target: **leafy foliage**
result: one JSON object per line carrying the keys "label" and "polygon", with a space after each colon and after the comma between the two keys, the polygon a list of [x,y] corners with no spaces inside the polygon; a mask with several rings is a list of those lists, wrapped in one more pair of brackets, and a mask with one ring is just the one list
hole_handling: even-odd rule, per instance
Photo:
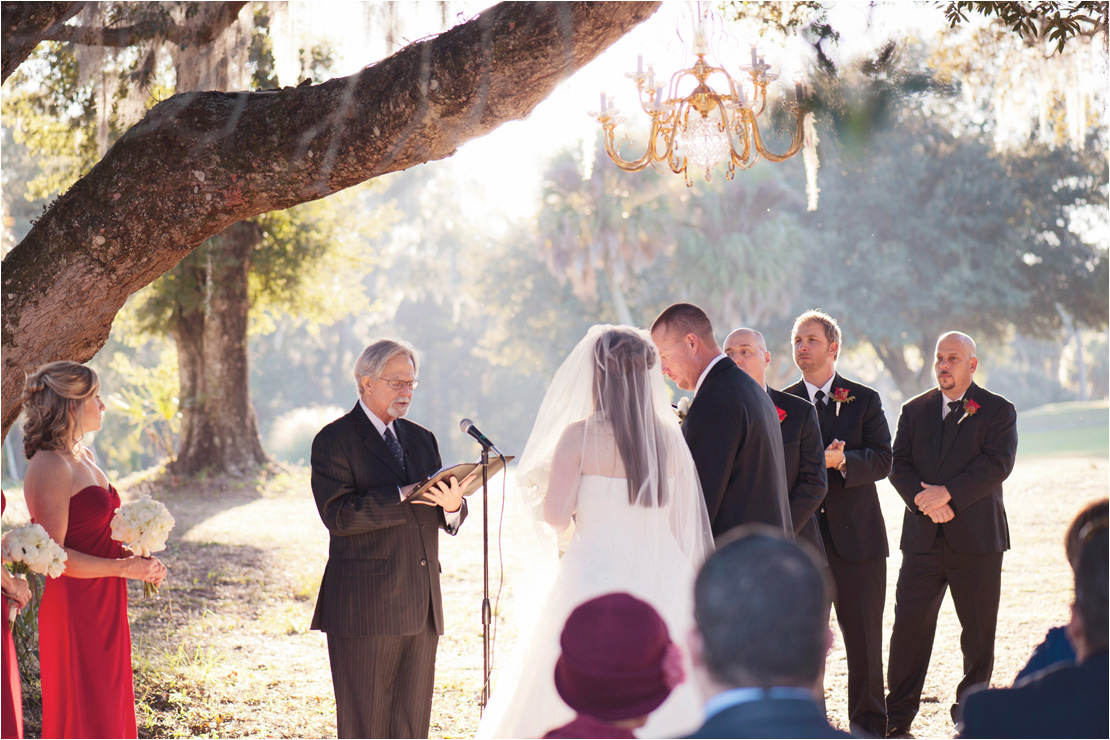
{"label": "leafy foliage", "polygon": [[947,3],[944,9],[945,17],[952,28],[967,22],[969,12],[977,13],[989,18],[995,18],[1012,32],[1020,36],[1030,45],[1043,40],[1056,43],[1056,52],[1063,52],[1068,40],[1076,36],[1091,35],[1099,31],[1106,32],[1107,24],[1108,2],[986,2],[954,1]]}

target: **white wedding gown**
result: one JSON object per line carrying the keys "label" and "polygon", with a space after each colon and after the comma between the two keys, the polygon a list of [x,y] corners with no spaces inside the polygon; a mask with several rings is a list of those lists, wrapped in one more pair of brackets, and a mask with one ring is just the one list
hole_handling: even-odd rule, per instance
{"label": "white wedding gown", "polygon": [[[573,719],[576,714],[559,697],[553,681],[554,666],[560,653],[559,640],[566,618],[575,607],[594,596],[617,591],[627,592],[652,604],[666,621],[672,638],[686,654],[685,636],[692,623],[692,590],[697,568],[671,535],[670,509],[630,505],[626,479],[584,474],[580,479],[575,508],[575,529],[550,591],[531,631],[522,626],[513,659],[499,678],[477,733],[479,738],[537,738]],[[685,662],[687,680],[676,688],[664,704],[652,713],[646,726],[635,731],[638,737],[680,737],[697,727],[701,718],[701,703],[694,686],[687,658]]]}

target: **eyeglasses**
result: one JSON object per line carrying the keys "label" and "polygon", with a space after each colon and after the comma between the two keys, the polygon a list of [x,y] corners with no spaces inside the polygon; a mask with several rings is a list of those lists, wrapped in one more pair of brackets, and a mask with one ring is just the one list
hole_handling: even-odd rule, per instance
{"label": "eyeglasses", "polygon": [[392,390],[399,391],[406,388],[410,390],[414,390],[419,386],[420,382],[419,380],[407,381],[388,379],[381,376],[379,379],[387,383]]}

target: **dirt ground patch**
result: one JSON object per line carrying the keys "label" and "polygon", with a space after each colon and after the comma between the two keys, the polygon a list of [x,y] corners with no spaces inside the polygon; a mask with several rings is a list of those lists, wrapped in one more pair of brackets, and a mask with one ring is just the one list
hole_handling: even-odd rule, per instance
{"label": "dirt ground patch", "polygon": [[[196,479],[175,485],[163,477],[120,483],[125,501],[147,492],[168,505],[178,522],[164,558],[172,579],[158,599],[142,601],[139,585],[131,584],[131,618],[142,737],[335,737],[334,703],[324,636],[308,629],[329,542],[311,497],[307,468],[275,467],[256,480]],[[1070,518],[1085,502],[1108,494],[1108,461],[1104,458],[1021,458],[1005,490],[1014,549],[1006,555],[993,685],[1007,686],[1049,627],[1065,622],[1071,597],[1071,579],[1061,543]],[[472,738],[480,716],[482,559],[481,501],[474,497],[470,517],[457,537],[441,536],[446,633],[440,642],[431,737]],[[948,714],[961,673],[958,622],[948,599],[942,611],[920,716],[913,729],[917,737],[949,737],[955,731]],[[509,498],[503,536],[498,538],[501,498],[499,485],[491,496],[491,563],[494,593],[499,582],[499,538],[508,564],[499,612],[496,667],[504,663],[513,647],[519,595],[535,582],[534,574],[513,568],[513,552],[533,537]],[[902,502],[885,483],[880,491],[891,546],[884,637],[889,640],[898,567]],[[832,722],[847,727],[845,657],[838,636],[827,665],[826,698]],[[17,493],[12,511],[17,522],[21,508]]]}

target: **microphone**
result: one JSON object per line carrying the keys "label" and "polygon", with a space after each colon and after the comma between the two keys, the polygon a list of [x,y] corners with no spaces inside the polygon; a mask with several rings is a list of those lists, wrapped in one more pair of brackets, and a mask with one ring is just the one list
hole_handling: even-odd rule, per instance
{"label": "microphone", "polygon": [[463,418],[460,423],[460,430],[464,433],[469,435],[476,439],[482,446],[495,452],[500,456],[503,454],[500,451],[487,437],[480,432],[471,419],[467,418]]}

